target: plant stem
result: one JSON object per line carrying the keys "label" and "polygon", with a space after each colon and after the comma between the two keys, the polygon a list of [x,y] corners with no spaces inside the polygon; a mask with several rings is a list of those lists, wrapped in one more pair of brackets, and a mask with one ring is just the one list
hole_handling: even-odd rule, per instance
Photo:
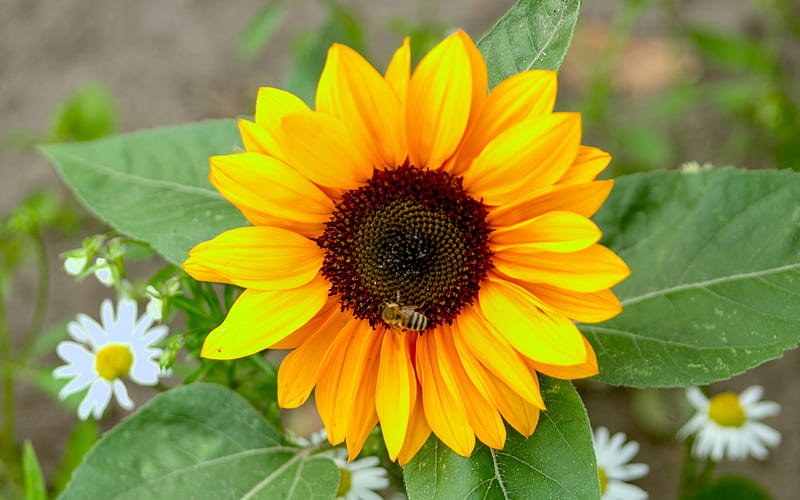
{"label": "plant stem", "polygon": [[41,333],[47,306],[47,302],[49,293],[49,266],[45,244],[40,231],[37,226],[30,234],[34,247],[37,264],[38,272],[37,294],[31,319],[20,355],[20,359],[27,360],[33,347],[35,340]]}
{"label": "plant stem", "polygon": [[0,456],[11,470],[12,476],[14,476],[17,462],[17,452],[14,440],[15,431],[14,410],[14,385],[10,333],[7,320],[5,287],[0,283],[0,357],[2,369],[3,385],[3,406],[4,410],[2,436],[0,440]]}

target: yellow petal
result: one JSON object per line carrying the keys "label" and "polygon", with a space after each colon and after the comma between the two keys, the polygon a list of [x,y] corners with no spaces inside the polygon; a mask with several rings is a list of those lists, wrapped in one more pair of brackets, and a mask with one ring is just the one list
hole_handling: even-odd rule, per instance
{"label": "yellow petal", "polygon": [[333,296],[329,296],[327,302],[319,312],[307,323],[288,336],[268,347],[270,349],[294,349],[302,345],[322,328],[328,328],[332,325],[338,322],[338,326],[334,331],[334,335],[338,330],[347,320],[347,316],[339,310],[340,306],[338,297]]}
{"label": "yellow petal", "polygon": [[503,131],[534,116],[544,116],[551,113],[555,102],[557,85],[555,71],[532,70],[519,73],[508,78],[496,86],[487,97],[484,104],[459,153],[454,171],[455,175],[463,172],[485,147],[490,142]]}
{"label": "yellow petal", "polygon": [[601,236],[601,231],[592,221],[587,218],[571,212],[561,211],[553,211],[511,226],[497,228],[491,235],[491,247],[493,252],[498,252],[505,249],[522,252],[531,251],[572,252],[583,249],[597,242]]}
{"label": "yellow petal", "polygon": [[503,205],[516,202],[528,193],[551,185],[558,180],[572,163],[577,152],[581,136],[580,115],[575,113],[558,113],[539,118],[530,119],[507,129],[488,144],[464,174],[464,187],[477,198],[481,198],[489,206]]}
{"label": "yellow petal", "polygon": [[[398,464],[402,466],[411,460],[428,439],[431,433],[431,429],[425,417],[422,401],[418,398],[413,408],[405,440],[402,448],[397,457]],[[418,395],[421,391],[418,385],[417,391]]]}
{"label": "yellow petal", "polygon": [[211,165],[210,180],[223,196],[240,209],[250,222],[256,225],[270,225],[294,230],[308,236],[319,236],[334,209],[334,205],[330,198],[309,180],[281,161],[265,155],[254,153],[243,153],[221,156],[215,156],[210,159]]}
{"label": "yellow petal", "polygon": [[426,418],[431,428],[438,438],[455,452],[465,457],[470,455],[475,445],[475,436],[467,417],[463,401],[451,392],[446,383],[438,362],[439,358],[436,349],[434,337],[430,332],[419,337],[417,342],[416,363],[422,394],[423,406]]}
{"label": "yellow petal", "polygon": [[324,252],[314,242],[303,236],[289,230],[267,226],[247,226],[227,231],[208,241],[199,244],[190,251],[189,261],[195,261],[205,268],[213,270],[238,286],[263,290],[282,290],[300,287],[311,281],[317,274],[321,268]]}
{"label": "yellow petal", "polygon": [[401,46],[394,54],[387,68],[385,75],[385,79],[389,85],[394,91],[398,97],[404,109],[407,98],[408,89],[410,78],[411,55],[410,50],[410,37],[405,37]]}
{"label": "yellow petal", "polygon": [[582,362],[587,358],[582,336],[573,323],[565,316],[542,309],[542,304],[520,286],[491,276],[482,283],[479,293],[479,304],[484,316],[506,339],[516,350],[528,357],[541,362],[559,365],[568,365]]}
{"label": "yellow petal", "polygon": [[375,396],[375,404],[380,421],[384,439],[390,459],[394,460],[400,451],[405,440],[413,406],[416,399],[417,382],[406,335],[389,332],[383,334],[380,356],[380,366],[377,373],[377,388]]}
{"label": "yellow petal", "polygon": [[289,114],[282,120],[284,136],[283,144],[289,164],[306,177],[318,185],[347,190],[359,187],[372,175],[373,168],[365,152],[358,150],[345,124],[333,116],[318,112]]}
{"label": "yellow petal", "polygon": [[588,182],[595,179],[597,175],[605,169],[612,158],[608,153],[596,148],[581,145],[575,158],[572,165],[558,181],[558,184],[572,184]]}
{"label": "yellow petal", "polygon": [[340,44],[335,44],[329,49],[327,59],[318,86],[316,98],[316,109],[321,112],[330,114],[340,119],[350,131],[358,149],[365,153],[369,160],[369,164],[378,167],[395,167],[401,165],[407,156],[405,143],[400,99],[380,74],[359,54],[350,48]]}
{"label": "yellow petal", "polygon": [[608,196],[613,186],[613,179],[604,181],[594,181],[576,184],[551,186],[507,205],[491,208],[486,220],[492,225],[496,227],[510,226],[533,218],[552,211],[565,210],[589,217],[597,211]]}
{"label": "yellow petal", "polygon": [[595,323],[605,321],[619,314],[622,310],[620,302],[611,290],[606,289],[595,292],[584,293],[566,290],[540,283],[532,283],[520,282],[519,284],[552,309],[561,312],[573,320],[585,323]]}
{"label": "yellow petal", "polygon": [[259,126],[267,131],[280,131],[282,118],[292,113],[305,112],[310,111],[307,105],[298,97],[286,91],[280,89],[267,87],[262,87],[258,89],[255,116],[255,121]]}
{"label": "yellow petal", "polygon": [[595,244],[583,250],[570,253],[541,252],[533,254],[510,249],[496,251],[493,262],[498,271],[513,278],[533,283],[544,283],[564,289],[580,292],[594,292],[609,288],[620,282],[630,274],[629,268],[616,254],[601,245]]}
{"label": "yellow petal", "polygon": [[[360,385],[359,381],[363,377],[377,336],[366,321],[351,321],[343,327],[326,365],[320,375],[315,392],[316,401],[320,416],[326,428],[330,442],[334,444],[342,443],[345,439]],[[368,400],[374,406],[374,393]]]}
{"label": "yellow petal", "polygon": [[421,168],[436,168],[443,164],[455,151],[464,135],[470,115],[470,110],[473,99],[473,80],[472,59],[463,38],[456,33],[442,41],[423,58],[412,75],[408,91],[408,98],[406,110],[406,133],[411,164]]}
{"label": "yellow petal", "polygon": [[311,319],[324,306],[328,294],[329,284],[320,276],[307,284],[293,290],[263,291],[252,289],[245,290],[234,303],[223,323],[207,336],[203,345],[201,356],[212,359],[232,359],[245,357],[260,351],[289,335]]}
{"label": "yellow petal", "polygon": [[544,408],[544,404],[534,379],[518,354],[504,336],[494,328],[492,324],[484,319],[476,307],[461,313],[455,321],[456,332],[454,336],[455,345],[459,351],[468,351],[479,360],[481,364],[494,374],[522,397],[532,403]]}
{"label": "yellow petal", "polygon": [[233,284],[229,279],[218,272],[217,270],[206,267],[192,258],[189,258],[181,264],[182,267],[194,280],[220,283]]}
{"label": "yellow petal", "polygon": [[373,333],[374,340],[371,344],[371,349],[367,355],[363,372],[354,382],[357,386],[348,419],[346,444],[348,452],[348,461],[355,460],[372,430],[378,422],[378,415],[376,411],[376,393],[381,344],[378,336]]}
{"label": "yellow petal", "polygon": [[266,155],[286,161],[280,144],[280,135],[275,134],[283,134],[280,130],[268,132],[255,123],[240,118],[238,125],[245,151],[260,154]]}
{"label": "yellow petal", "polygon": [[452,339],[453,333],[452,328],[446,326],[431,335],[437,335],[437,350],[439,366],[450,391],[463,402],[469,423],[478,438],[485,444],[496,449],[502,449],[505,443],[506,435],[506,429],[499,412],[490,402],[475,386],[461,364],[457,351]]}
{"label": "yellow petal", "polygon": [[544,363],[530,359],[525,359],[527,365],[533,370],[558,379],[570,380],[589,377],[599,374],[597,361],[595,353],[590,343],[585,338],[583,339],[586,350],[586,358],[583,362],[571,365],[565,365],[561,366]]}
{"label": "yellow petal", "polygon": [[325,367],[337,341],[342,338],[340,332],[346,323],[347,315],[336,310],[324,316],[321,323],[315,323],[316,328],[312,335],[302,344],[288,354],[281,362],[278,373],[278,403],[283,408],[295,408],[304,404],[318,380],[323,367]]}

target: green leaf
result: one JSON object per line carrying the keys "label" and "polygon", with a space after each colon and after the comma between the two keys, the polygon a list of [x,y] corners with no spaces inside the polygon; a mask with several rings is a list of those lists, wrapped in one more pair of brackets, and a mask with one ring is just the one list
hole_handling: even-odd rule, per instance
{"label": "green leaf", "polygon": [[198,383],[173,389],[158,396],[106,434],[87,455],[60,498],[64,500],[94,498],[99,491],[107,498],[124,499],[157,498],[207,498],[211,495],[219,499],[333,499],[338,488],[339,470],[332,460],[319,456],[309,457],[308,451],[290,447],[242,397],[230,390],[219,385]]}
{"label": "green leaf", "polygon": [[239,55],[242,59],[249,60],[265,47],[280,25],[282,19],[285,12],[283,2],[276,1],[271,2],[266,5],[256,13],[240,36],[238,49]]}
{"label": "green leaf", "polygon": [[586,411],[577,393],[569,382],[541,376],[542,394],[549,410],[541,413],[538,425],[532,436],[527,439],[510,429],[504,450],[495,450],[479,444],[470,458],[461,457],[432,436],[413,460],[404,467],[404,476],[410,500],[437,499],[520,499],[541,498],[576,499],[599,498],[599,480]]}
{"label": "green leaf", "polygon": [[698,493],[691,497],[691,500],[716,500],[720,499],[731,500],[771,500],[771,495],[759,484],[751,479],[739,476],[726,476],[718,479],[702,488]]}
{"label": "green leaf", "polygon": [[212,238],[223,231],[248,224],[239,211],[219,194],[208,181],[208,156],[231,153],[241,144],[235,122],[231,120],[214,120],[179,126],[157,128],[85,143],[45,145],[40,149],[54,164],[79,199],[99,217],[123,233],[148,243],[171,263],[180,264],[194,245]]}
{"label": "green leaf", "polygon": [[619,316],[600,324],[580,326],[596,350],[600,368],[598,379],[608,383],[638,387],[689,386],[723,380],[776,357],[800,341],[800,188],[800,174],[783,171],[751,171],[726,168],[683,173],[664,171],[619,178],[609,199],[594,219],[604,231],[604,243],[618,253],[630,267],[633,274],[614,289],[625,308]]}
{"label": "green leaf", "polygon": [[312,33],[308,39],[304,40],[297,55],[284,84],[285,89],[300,97],[309,105],[313,105],[315,98],[317,83],[322,72],[326,60],[329,47],[335,43],[341,43],[349,46],[362,54],[366,51],[363,36],[360,24],[354,16],[343,7],[334,2],[326,2],[327,16],[323,25]]}
{"label": "green leaf", "polygon": [[84,456],[97,441],[100,436],[100,430],[98,422],[90,418],[89,420],[78,422],[71,431],[64,455],[57,471],[53,484],[54,493],[60,493],[66,486],[71,477],[72,473],[82,460]]}
{"label": "green leaf", "polygon": [[108,90],[104,85],[97,83],[89,83],[74,92],[62,102],[53,120],[53,130],[52,134],[55,141],[86,141],[108,136],[115,132],[117,126],[116,109],[113,98]]}
{"label": "green leaf", "polygon": [[512,75],[526,70],[537,69],[557,71],[561,66],[571,42],[580,6],[580,0],[519,0],[477,44],[487,63],[490,89]]}
{"label": "green leaf", "polygon": [[46,487],[41,469],[33,447],[30,441],[26,440],[24,444],[23,453],[23,472],[25,492],[25,500],[46,500],[47,496]]}
{"label": "green leaf", "polygon": [[689,33],[690,39],[700,51],[704,55],[717,64],[731,69],[757,73],[770,74],[776,70],[779,63],[766,47],[749,38],[707,28],[694,28]]}

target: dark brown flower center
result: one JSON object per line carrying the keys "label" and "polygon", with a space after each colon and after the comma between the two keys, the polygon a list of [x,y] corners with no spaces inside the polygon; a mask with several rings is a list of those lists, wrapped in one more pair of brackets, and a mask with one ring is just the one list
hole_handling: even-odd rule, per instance
{"label": "dark brown flower center", "polygon": [[374,326],[381,323],[381,306],[389,302],[411,307],[429,319],[428,328],[444,323],[450,323],[464,306],[473,302],[491,264],[488,240],[490,229],[485,221],[486,209],[482,203],[472,198],[463,190],[460,179],[443,172],[426,170],[406,165],[390,170],[376,170],[366,185],[344,194],[317,244],[326,251],[321,273],[331,282],[330,294],[338,296],[343,309],[350,309],[356,317],[368,320]]}

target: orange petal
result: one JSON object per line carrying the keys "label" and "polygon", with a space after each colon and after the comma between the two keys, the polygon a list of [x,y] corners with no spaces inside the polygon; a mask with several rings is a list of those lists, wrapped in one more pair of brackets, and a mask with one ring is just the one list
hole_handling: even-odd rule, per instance
{"label": "orange petal", "polygon": [[[405,440],[397,458],[399,465],[403,466],[411,460],[425,443],[430,435],[431,429],[425,417],[422,401],[418,398],[413,408]],[[417,392],[421,392],[421,389],[418,385]]]}
{"label": "orange petal", "polygon": [[537,388],[537,384],[519,355],[500,332],[496,331],[492,324],[484,319],[477,308],[471,308],[462,312],[456,319],[455,326],[454,342],[459,352],[466,351],[479,360],[481,364],[503,381],[513,390],[530,402],[544,408],[544,403]]}
{"label": "orange petal", "polygon": [[224,232],[211,240],[199,244],[190,251],[188,262],[194,261],[206,269],[210,269],[241,287],[263,290],[281,290],[297,288],[310,282],[317,274],[321,268],[324,251],[308,238],[289,230],[267,226],[246,226]]}
{"label": "orange petal", "polygon": [[406,133],[411,164],[421,168],[436,168],[443,164],[455,151],[463,138],[470,115],[474,84],[471,54],[462,37],[455,33],[442,41],[423,58],[412,75],[408,91],[408,98],[406,110]]}
{"label": "orange petal", "polygon": [[595,179],[597,175],[606,168],[611,159],[611,155],[599,149],[581,145],[575,158],[572,165],[558,181],[558,184],[572,184],[588,182]]}
{"label": "orange petal", "polygon": [[525,359],[528,366],[533,370],[555,378],[567,380],[590,377],[598,374],[599,371],[595,353],[590,343],[584,338],[583,340],[586,348],[587,358],[584,362],[571,365],[565,365],[561,366],[548,364],[530,359]]}
{"label": "orange petal", "polygon": [[544,116],[551,113],[555,102],[557,85],[555,71],[532,70],[519,73],[505,80],[496,86],[487,97],[484,104],[459,153],[454,173],[458,174],[464,171],[485,147],[491,141],[503,131],[534,116]]}
{"label": "orange petal", "polygon": [[376,392],[380,357],[381,343],[378,335],[372,335],[376,338],[371,344],[371,349],[367,356],[363,373],[354,381],[357,385],[356,394],[352,402],[352,408],[348,419],[346,443],[348,452],[348,461],[353,461],[357,457],[370,433],[378,421],[378,415],[376,411]]}
{"label": "orange petal", "polygon": [[569,253],[540,252],[535,254],[510,249],[500,250],[495,254],[493,262],[498,271],[512,278],[533,283],[543,283],[569,290],[580,292],[594,292],[609,288],[620,282],[630,274],[629,268],[616,254],[601,245],[595,244],[585,249]]}
{"label": "orange petal", "polygon": [[316,97],[316,109],[321,112],[330,114],[340,119],[350,131],[358,149],[368,154],[370,166],[395,167],[401,165],[407,156],[405,144],[400,99],[380,74],[359,54],[349,47],[335,43],[329,50],[325,66],[319,81]]}
{"label": "orange petal", "polygon": [[358,149],[347,126],[337,118],[320,112],[288,114],[282,121],[284,134],[283,144],[289,164],[314,183],[323,186],[342,189],[352,189],[360,186],[371,176],[373,167],[366,152]]}
{"label": "orange petal", "polygon": [[200,281],[214,282],[219,283],[234,284],[234,283],[214,269],[206,267],[192,258],[189,258],[181,264],[182,268],[194,279]]}
{"label": "orange petal", "polygon": [[405,37],[401,46],[394,54],[387,68],[385,75],[385,79],[389,85],[394,91],[400,100],[401,104],[404,108],[407,98],[408,88],[410,80],[410,70],[411,60],[410,41],[410,37]]}
{"label": "orange petal", "polygon": [[408,335],[398,334],[390,332],[384,333],[380,354],[380,366],[377,373],[377,388],[375,396],[375,404],[380,421],[384,439],[390,459],[394,460],[400,451],[405,440],[413,406],[416,399],[417,382],[407,339]]}
{"label": "orange petal", "polygon": [[571,212],[561,211],[552,211],[534,218],[509,226],[497,228],[491,235],[491,247],[493,252],[507,249],[512,251],[527,252],[547,251],[556,252],[572,252],[583,249],[597,242],[601,236],[601,231],[592,221],[587,218]]}
{"label": "orange petal", "polygon": [[[315,394],[317,406],[321,418],[326,428],[330,442],[335,445],[345,440],[361,379],[364,375],[373,346],[377,337],[368,322],[359,320],[347,323],[340,332],[329,358],[319,377]],[[374,405],[374,393],[368,400]]]}
{"label": "orange petal", "polygon": [[215,156],[210,159],[211,164],[210,181],[224,197],[230,201],[255,225],[269,225],[295,230],[307,236],[319,236],[331,214],[334,206],[330,198],[309,180],[281,161],[265,155],[254,153],[241,153],[222,156]]}
{"label": "orange petal", "polygon": [[475,386],[461,364],[457,351],[452,339],[453,333],[452,328],[446,326],[431,335],[437,335],[437,346],[438,362],[444,380],[451,392],[463,402],[469,423],[478,438],[487,445],[496,449],[502,449],[505,443],[506,435],[506,429],[498,411],[490,402]]}
{"label": "orange petal", "polygon": [[457,395],[452,393],[445,381],[444,376],[438,363],[439,357],[433,333],[421,335],[417,342],[416,365],[422,392],[422,400],[426,419],[431,428],[438,438],[459,455],[470,456],[475,444],[475,436],[468,419],[464,403]]}
{"label": "orange petal", "polygon": [[339,333],[349,318],[345,313],[335,310],[323,317],[321,323],[315,322],[316,329],[306,341],[288,354],[281,362],[278,373],[278,403],[283,408],[295,408],[304,404],[319,379],[320,373],[325,366],[337,342],[343,338]]}
{"label": "orange petal", "polygon": [[492,225],[498,228],[513,225],[553,211],[564,210],[588,217],[592,216],[600,207],[607,197],[613,186],[613,180],[608,180],[566,185],[557,185],[546,188],[507,205],[491,208],[486,220]]}
{"label": "orange petal", "polygon": [[596,323],[605,321],[619,314],[622,310],[620,302],[612,291],[608,289],[585,293],[565,290],[554,286],[538,283],[519,282],[519,284],[552,309],[561,312],[573,320],[585,323]]}
{"label": "orange petal", "polygon": [[513,203],[532,191],[552,185],[566,170],[572,164],[580,144],[581,132],[580,115],[575,113],[558,113],[539,118],[529,119],[505,130],[487,145],[476,159],[464,173],[464,187],[478,198],[482,198],[487,205],[493,206]]}
{"label": "orange petal", "polygon": [[528,357],[542,362],[559,365],[567,365],[581,363],[587,358],[582,336],[573,323],[565,316],[552,312],[543,310],[541,302],[520,286],[491,276],[482,283],[479,293],[479,304],[484,316],[506,339],[516,350]]}
{"label": "orange petal", "polygon": [[333,336],[347,320],[347,316],[342,313],[339,309],[340,306],[338,297],[333,296],[329,296],[326,303],[320,311],[307,323],[288,336],[268,347],[270,349],[294,349],[302,345],[313,335],[323,328],[328,328],[333,325],[339,324],[334,331]]}
{"label": "orange petal", "polygon": [[204,341],[201,356],[212,359],[232,359],[245,357],[260,351],[286,337],[311,319],[323,306],[327,299],[329,284],[320,276],[307,284],[292,290],[263,291],[252,289],[245,290],[234,303],[223,323],[210,333]]}

